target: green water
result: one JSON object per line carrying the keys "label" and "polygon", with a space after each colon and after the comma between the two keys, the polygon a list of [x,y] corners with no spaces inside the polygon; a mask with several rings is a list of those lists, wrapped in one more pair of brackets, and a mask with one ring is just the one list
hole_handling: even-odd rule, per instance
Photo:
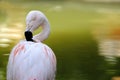
{"label": "green water", "polygon": [[[27,13],[31,10],[39,10],[45,13],[49,20],[51,25],[51,34],[48,39],[43,42],[52,48],[57,58],[57,69],[56,80],[110,80],[112,76],[117,75],[118,77],[119,73],[119,70],[117,74],[112,70],[117,70],[116,66],[118,67],[119,65],[114,65],[105,60],[105,57],[99,55],[98,42],[92,32],[94,32],[94,29],[97,29],[95,28],[101,26],[105,26],[107,25],[103,22],[106,20],[110,20],[109,19],[108,17],[113,15],[114,14],[116,16],[120,15],[119,11],[120,7],[119,4],[95,4],[83,3],[63,2],[42,2],[16,3],[4,2],[0,2],[0,54],[0,80],[6,80],[6,67],[8,59],[9,54],[12,48],[15,44],[19,42],[19,40],[23,39],[24,37],[23,35],[25,27],[25,17]],[[33,34],[37,34],[40,30],[38,30]],[[115,13],[112,14],[109,12],[110,10]],[[118,63],[116,64],[119,64],[119,60]]]}

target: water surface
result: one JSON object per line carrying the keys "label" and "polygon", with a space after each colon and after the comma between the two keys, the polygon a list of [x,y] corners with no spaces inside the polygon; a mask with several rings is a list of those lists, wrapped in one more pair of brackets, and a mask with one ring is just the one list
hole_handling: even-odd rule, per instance
{"label": "water surface", "polygon": [[[107,58],[103,55],[100,55],[99,48],[99,41],[107,36],[105,32],[109,32],[108,29],[111,29],[108,24],[111,20],[114,23],[112,20],[119,16],[120,15],[120,11],[119,10],[120,6],[119,5],[109,4],[95,4],[81,3],[61,2],[42,2],[16,3],[4,2],[0,2],[0,80],[6,80],[6,66],[8,61],[8,57],[10,52],[14,45],[15,45],[22,39],[24,39],[24,35],[23,37],[25,26],[25,17],[27,13],[31,10],[35,9],[40,10],[45,13],[49,20],[51,25],[51,34],[48,39],[43,43],[45,43],[52,48],[56,55],[57,59],[57,71],[56,80],[109,80],[114,76],[118,76],[119,74],[119,67],[118,69],[119,63],[119,57],[115,57],[115,61],[117,62],[113,62],[114,64],[110,63],[112,62],[105,59]],[[34,34],[38,34],[37,33],[42,30],[38,29]],[[110,17],[113,16],[112,18]]]}

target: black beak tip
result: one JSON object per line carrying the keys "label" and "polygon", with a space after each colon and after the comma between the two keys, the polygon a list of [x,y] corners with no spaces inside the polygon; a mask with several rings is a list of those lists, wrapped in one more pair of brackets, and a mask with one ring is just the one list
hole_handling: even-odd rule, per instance
{"label": "black beak tip", "polygon": [[31,31],[25,31],[25,33],[24,34],[27,41],[33,41],[33,38],[32,40],[33,36],[33,35]]}

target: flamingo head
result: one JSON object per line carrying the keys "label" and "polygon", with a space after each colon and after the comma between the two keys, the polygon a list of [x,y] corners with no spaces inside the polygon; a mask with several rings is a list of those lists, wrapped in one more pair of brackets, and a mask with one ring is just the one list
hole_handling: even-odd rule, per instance
{"label": "flamingo head", "polygon": [[32,32],[38,28],[38,27],[42,26],[43,22],[44,24],[45,18],[45,17],[43,13],[39,11],[31,11],[27,14],[26,19],[26,24],[27,28],[26,26],[26,31],[31,31]]}
{"label": "flamingo head", "polygon": [[[42,41],[48,37],[49,33],[49,23],[46,17],[42,12],[34,10],[35,11],[31,11],[27,14],[26,19],[26,26],[25,37],[27,41],[33,41],[32,38],[36,39],[38,41]],[[43,31],[41,32],[42,33],[34,37],[32,36],[32,32],[38,28],[39,27],[41,26],[43,29]]]}

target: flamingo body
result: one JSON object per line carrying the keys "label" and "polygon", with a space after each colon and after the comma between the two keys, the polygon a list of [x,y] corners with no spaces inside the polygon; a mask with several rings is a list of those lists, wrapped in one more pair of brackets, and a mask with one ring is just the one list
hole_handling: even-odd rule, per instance
{"label": "flamingo body", "polygon": [[22,41],[16,45],[13,49],[10,55],[8,65],[7,80],[54,80],[55,76],[56,66],[56,59],[54,54],[52,50],[46,45],[42,43],[38,43],[23,41]]}

